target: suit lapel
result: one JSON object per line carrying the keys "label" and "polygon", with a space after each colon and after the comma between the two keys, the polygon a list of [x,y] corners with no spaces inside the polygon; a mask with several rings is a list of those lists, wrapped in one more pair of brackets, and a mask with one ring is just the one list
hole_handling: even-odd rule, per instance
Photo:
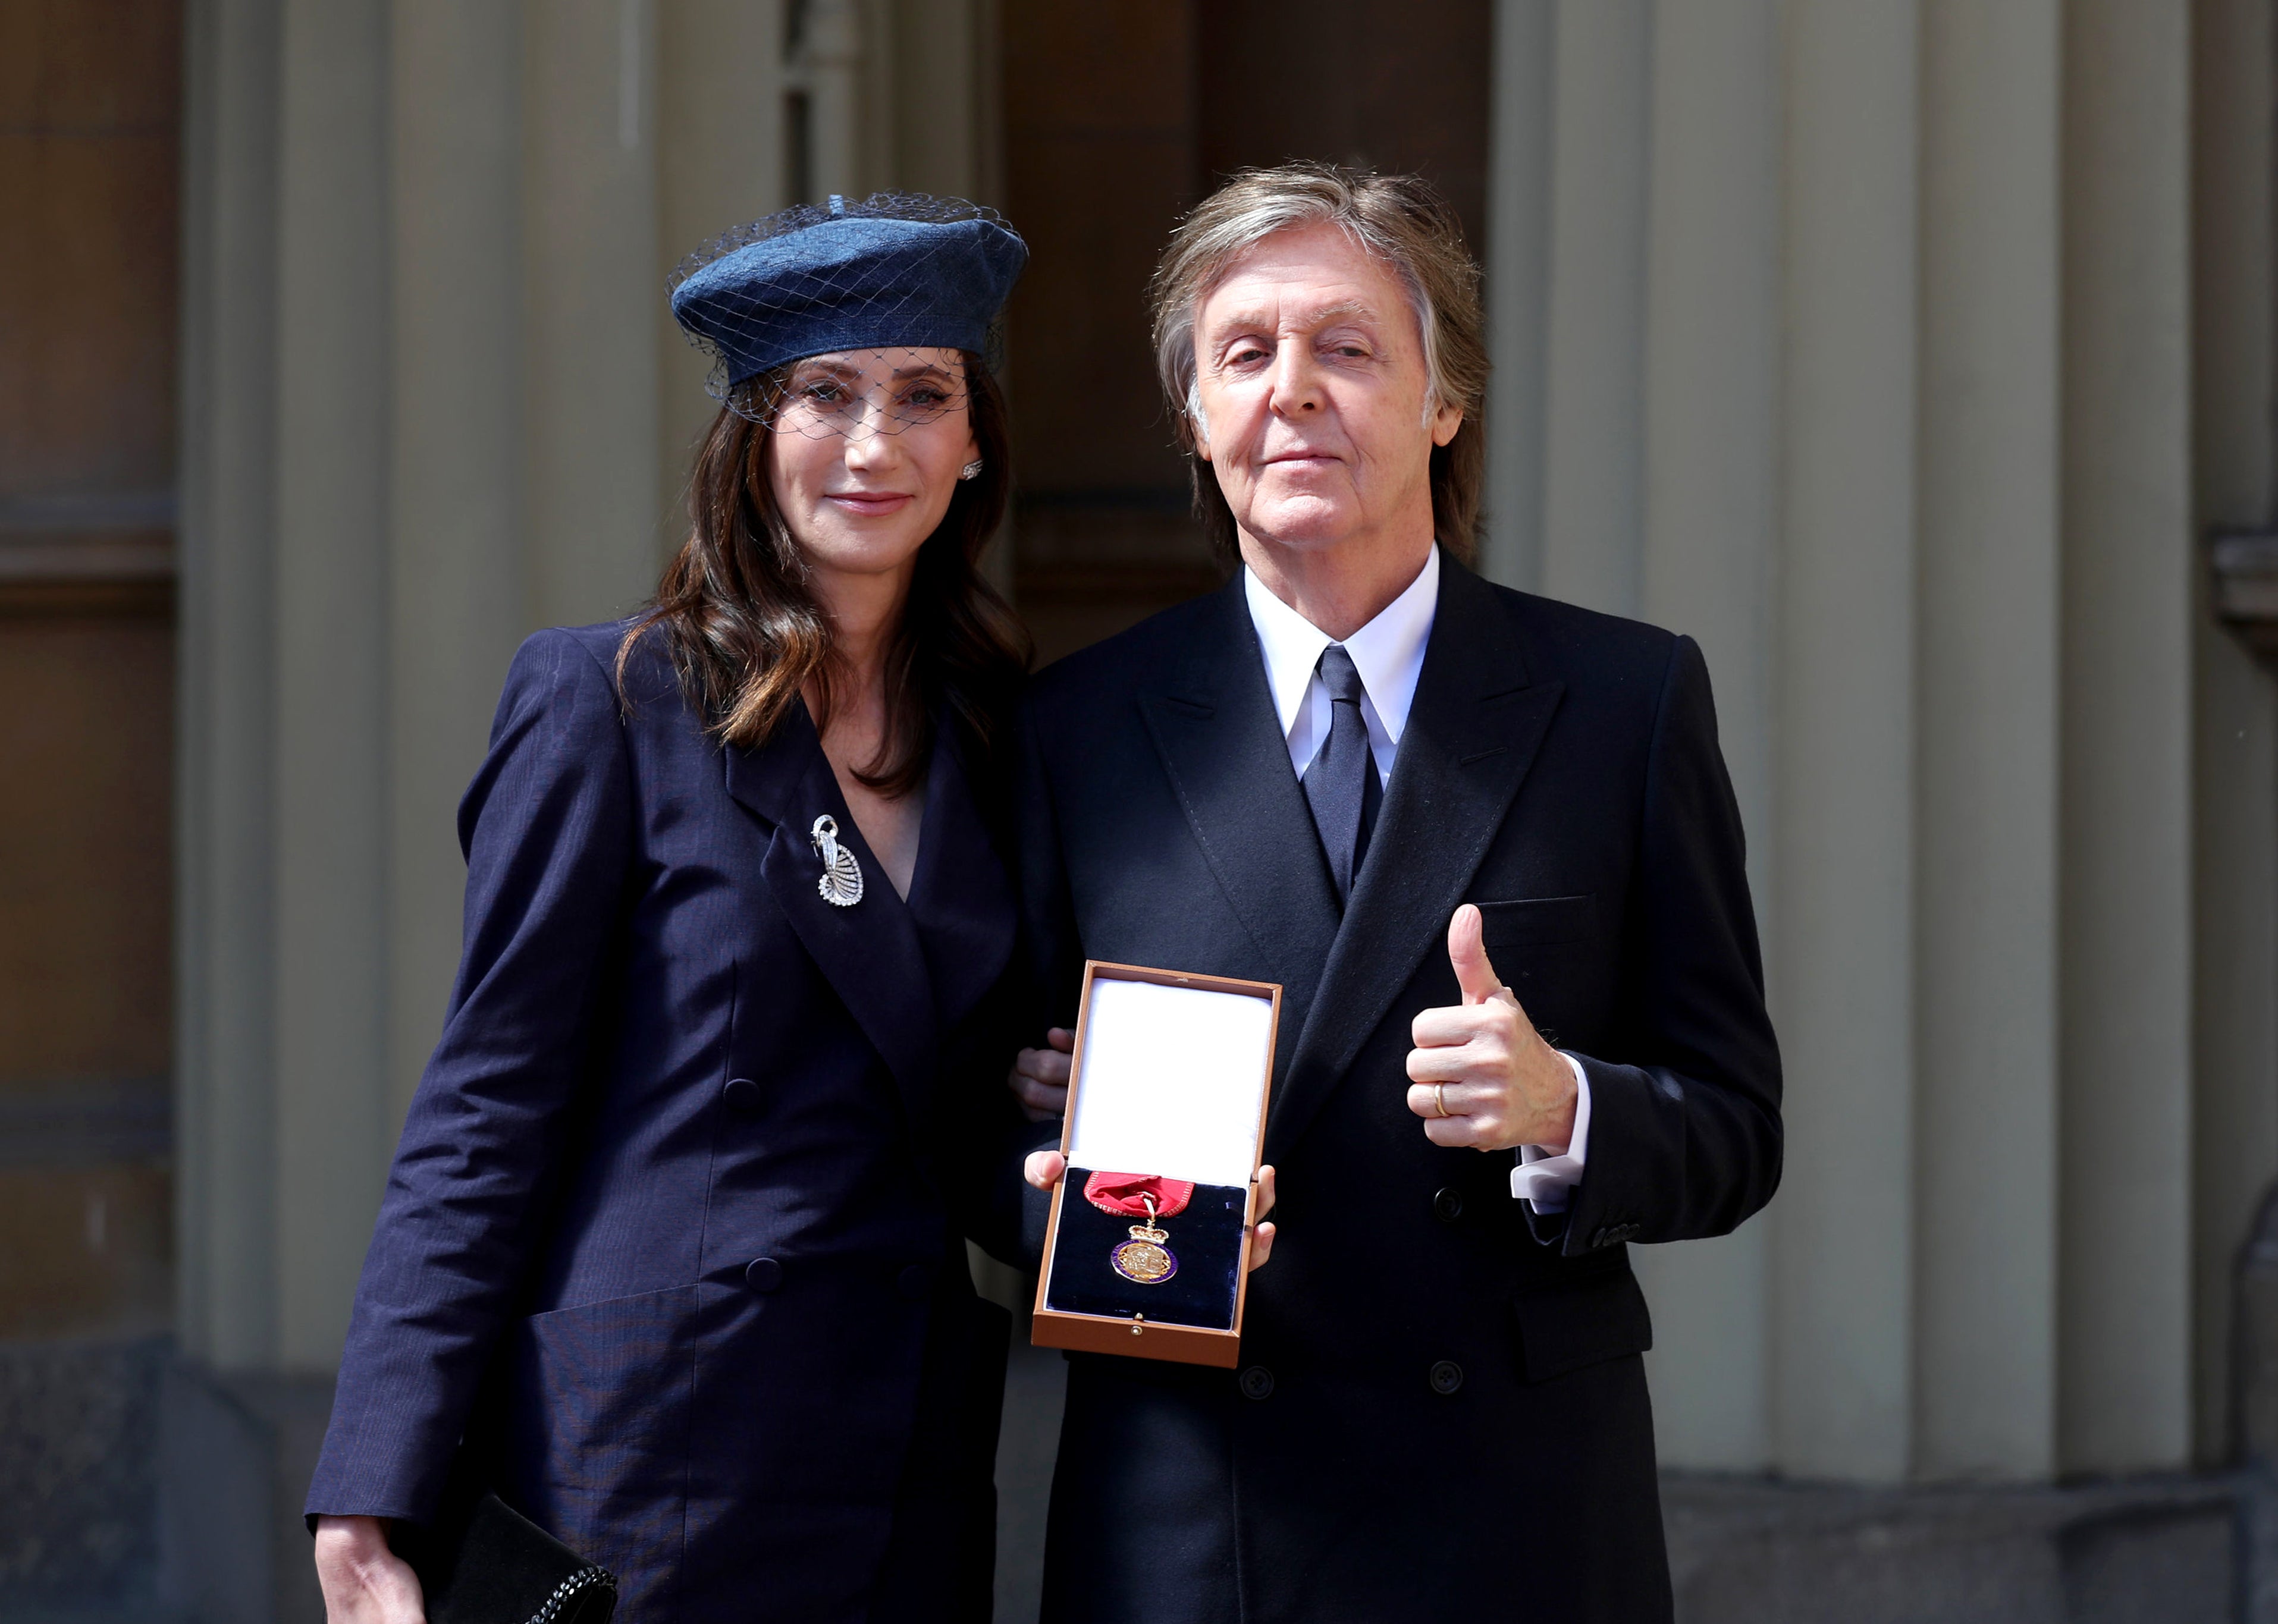
{"label": "suit lapel", "polygon": [[1213,611],[1187,661],[1170,671],[1159,687],[1141,692],[1140,704],[1170,782],[1212,872],[1275,979],[1284,984],[1284,1024],[1302,1020],[1337,929],[1337,904],[1309,808],[1290,763],[1237,576],[1213,597]]}
{"label": "suit lapel", "polygon": [[1525,776],[1563,694],[1563,684],[1531,684],[1517,629],[1490,588],[1464,568],[1443,558],[1441,591],[1422,673],[1365,865],[1295,1042],[1288,1078],[1272,1109],[1267,1139],[1268,1157],[1285,1156],[1429,951],[1443,946],[1448,919],[1463,899]]}
{"label": "suit lapel", "polygon": [[[913,919],[860,835],[802,705],[764,746],[754,751],[730,745],[724,751],[728,792],[774,828],[761,869],[784,917],[896,1078],[913,1120],[920,1120],[931,1078],[936,1028],[931,985]],[[822,867],[809,835],[814,819],[827,812],[837,821],[840,842],[852,849],[863,870],[864,896],[850,908],[825,901],[818,890]]]}
{"label": "suit lapel", "polygon": [[1017,928],[1010,881],[982,821],[972,788],[962,742],[946,713],[940,720],[929,775],[922,832],[909,903],[929,970],[937,1023],[944,1033],[952,1031],[994,986],[1013,952]]}

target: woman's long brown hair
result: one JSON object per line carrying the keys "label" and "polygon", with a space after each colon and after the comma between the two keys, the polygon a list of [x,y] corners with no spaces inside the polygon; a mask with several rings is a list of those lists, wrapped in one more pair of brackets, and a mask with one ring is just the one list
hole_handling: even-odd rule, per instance
{"label": "woman's long brown hair", "polygon": [[[732,746],[756,747],[774,736],[811,682],[824,699],[816,730],[827,728],[830,694],[846,680],[825,613],[808,585],[806,562],[775,499],[767,461],[771,428],[723,406],[697,455],[690,484],[690,536],[664,573],[655,597],[621,640],[616,664],[621,693],[627,662],[637,644],[653,630],[663,636],[684,695],[714,736]],[[959,482],[940,524],[921,545],[902,621],[886,660],[887,726],[876,757],[856,774],[862,782],[892,797],[920,788],[930,760],[937,710],[944,706],[984,758],[994,754],[1032,652],[1027,634],[978,568],[981,554],[1001,522],[1009,492],[1009,438],[1002,395],[977,357],[965,356],[966,404],[982,467],[976,477]],[[779,399],[782,377],[747,398]]]}

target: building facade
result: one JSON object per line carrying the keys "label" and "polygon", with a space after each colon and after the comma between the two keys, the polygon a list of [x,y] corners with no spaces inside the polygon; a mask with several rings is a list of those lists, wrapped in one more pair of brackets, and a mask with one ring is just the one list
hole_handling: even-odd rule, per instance
{"label": "building facade", "polygon": [[[2278,1174],[2278,690],[2233,624],[2264,612],[2278,499],[2278,11],[2270,0],[20,0],[6,9],[0,177],[46,236],[0,278],[0,664],[34,699],[2,726],[40,792],[12,798],[0,938],[0,1451],[48,1486],[0,1514],[0,1609],[77,1606],[227,1620],[316,1617],[297,1512],[393,1138],[438,1025],[459,940],[455,811],[517,639],[636,606],[671,544],[689,451],[713,408],[661,299],[672,263],[714,233],[792,201],[891,187],[961,194],[1003,207],[1036,250],[1007,326],[1021,493],[995,565],[1048,655],[1074,648],[1219,578],[1191,524],[1144,344],[1143,281],[1168,225],[1229,168],[1298,155],[1425,171],[1456,203],[1487,270],[1495,360],[1486,570],[1502,581],[1693,634],[1715,674],[1789,1073],[1787,1178],[1771,1208],[1727,1239],[1640,1251],[1683,1619],[2278,1619],[2261,1461],[2278,1431],[2278,1223],[2259,1251],[2258,1214]],[[1007,1463],[1039,1460],[1050,1382],[1024,1376],[1007,1422]]]}

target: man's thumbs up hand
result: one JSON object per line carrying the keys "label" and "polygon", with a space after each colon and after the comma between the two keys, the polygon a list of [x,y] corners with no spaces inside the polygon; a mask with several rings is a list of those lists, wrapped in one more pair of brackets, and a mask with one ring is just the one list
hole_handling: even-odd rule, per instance
{"label": "man's thumbs up hand", "polygon": [[1484,948],[1482,917],[1478,908],[1466,903],[1456,911],[1450,920],[1447,947],[1463,1003],[1421,1011],[1413,1023],[1407,1102],[1434,1144],[1496,1151],[1529,1144],[1562,1153],[1571,1138],[1577,1092],[1571,1067],[1537,1033],[1517,999],[1497,977]]}
{"label": "man's thumbs up hand", "polygon": [[1478,907],[1465,903],[1451,917],[1449,933],[1449,954],[1465,1005],[1475,1005],[1498,1000],[1517,1009],[1517,1000],[1494,972],[1483,944],[1483,918]]}

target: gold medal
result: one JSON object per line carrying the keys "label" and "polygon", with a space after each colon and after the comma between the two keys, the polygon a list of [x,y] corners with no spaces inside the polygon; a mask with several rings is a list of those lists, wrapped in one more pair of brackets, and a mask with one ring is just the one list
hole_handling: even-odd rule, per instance
{"label": "gold medal", "polygon": [[1095,1172],[1088,1178],[1084,1192],[1087,1200],[1102,1212],[1136,1216],[1143,1208],[1144,1220],[1129,1227],[1129,1239],[1112,1248],[1108,1261],[1117,1275],[1136,1285],[1151,1285],[1171,1280],[1179,1269],[1178,1259],[1167,1245],[1168,1232],[1160,1226],[1161,1219],[1183,1210],[1193,1194],[1193,1183],[1150,1176]]}
{"label": "gold medal", "polygon": [[1166,1281],[1177,1274],[1178,1260],[1166,1244],[1169,1234],[1155,1224],[1156,1203],[1151,1194],[1143,1198],[1149,1207],[1148,1221],[1129,1228],[1130,1239],[1114,1247],[1110,1258],[1111,1265],[1119,1275],[1136,1284],[1151,1285]]}

